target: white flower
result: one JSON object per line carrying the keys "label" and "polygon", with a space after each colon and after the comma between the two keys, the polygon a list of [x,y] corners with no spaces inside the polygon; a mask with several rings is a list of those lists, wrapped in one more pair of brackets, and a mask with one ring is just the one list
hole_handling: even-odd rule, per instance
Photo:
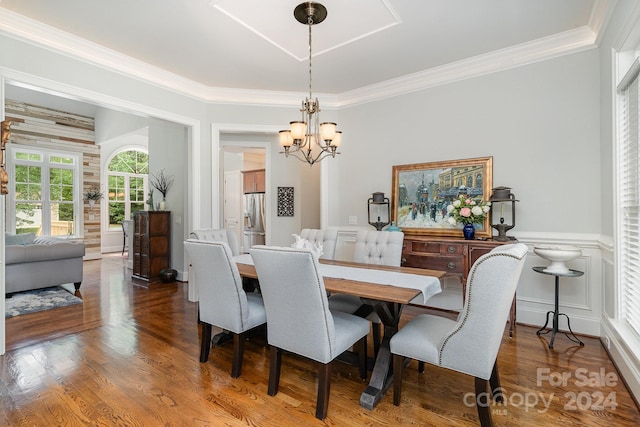
{"label": "white flower", "polygon": [[476,205],[471,208],[471,211],[473,215],[478,216],[483,214],[483,209],[479,206]]}
{"label": "white flower", "polygon": [[457,222],[455,218],[453,217],[448,217],[447,219],[450,224],[452,225],[456,225]]}
{"label": "white flower", "polygon": [[484,213],[488,213],[490,210],[490,205],[486,205],[482,207],[482,209]]}
{"label": "white flower", "polygon": [[457,199],[453,201],[453,206],[457,208],[458,207],[460,207],[461,203],[462,202],[458,199]]}
{"label": "white flower", "polygon": [[453,205],[447,205],[447,212],[450,213],[452,212],[454,208]]}

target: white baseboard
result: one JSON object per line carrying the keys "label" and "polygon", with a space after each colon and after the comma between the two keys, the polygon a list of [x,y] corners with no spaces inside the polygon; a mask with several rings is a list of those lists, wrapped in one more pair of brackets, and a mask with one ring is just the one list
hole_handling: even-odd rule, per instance
{"label": "white baseboard", "polygon": [[85,261],[101,259],[102,257],[101,253],[85,253],[87,254],[83,257],[83,261]]}
{"label": "white baseboard", "polygon": [[601,325],[602,331],[601,339],[611,358],[623,379],[625,384],[635,400],[637,405],[640,401],[640,361],[638,358],[639,351],[630,347],[624,340],[615,325],[608,318],[603,317]]}
{"label": "white baseboard", "polygon": [[[581,316],[574,314],[569,314],[571,330],[576,334],[584,334],[599,338],[601,329],[599,319],[592,318]],[[529,308],[517,308],[516,323],[520,323],[528,325],[542,327],[546,320],[547,311],[538,310]],[[562,316],[559,319],[559,330],[566,331],[568,330],[566,317]],[[551,327],[551,318],[548,326]]]}

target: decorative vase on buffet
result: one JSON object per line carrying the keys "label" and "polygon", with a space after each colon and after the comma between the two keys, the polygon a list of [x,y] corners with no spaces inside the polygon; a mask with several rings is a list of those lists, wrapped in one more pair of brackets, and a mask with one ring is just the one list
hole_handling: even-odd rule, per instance
{"label": "decorative vase on buffet", "polygon": [[391,224],[387,229],[387,231],[391,232],[392,231],[402,231],[401,228],[397,227],[394,220]]}
{"label": "decorative vase on buffet", "polygon": [[465,224],[463,228],[463,232],[465,240],[473,240],[475,235],[475,229],[474,225],[469,223],[470,224]]}

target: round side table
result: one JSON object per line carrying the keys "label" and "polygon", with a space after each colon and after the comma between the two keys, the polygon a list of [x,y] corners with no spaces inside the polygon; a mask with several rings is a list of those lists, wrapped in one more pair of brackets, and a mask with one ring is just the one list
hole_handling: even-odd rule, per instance
{"label": "round side table", "polygon": [[[548,267],[533,267],[533,270],[539,273],[555,276],[555,305],[553,311],[548,311],[546,315],[546,323],[535,333],[538,335],[546,334],[550,332],[552,333],[550,342],[548,348],[553,349],[555,337],[558,331],[559,316],[566,316],[569,333],[562,331],[569,340],[582,346],[584,346],[583,342],[575,336],[570,326],[570,318],[564,313],[559,313],[559,277],[577,277],[582,276],[585,272],[570,269],[567,273],[548,272],[544,270]],[[548,330],[547,326],[549,322],[549,315],[553,313],[552,329]]]}

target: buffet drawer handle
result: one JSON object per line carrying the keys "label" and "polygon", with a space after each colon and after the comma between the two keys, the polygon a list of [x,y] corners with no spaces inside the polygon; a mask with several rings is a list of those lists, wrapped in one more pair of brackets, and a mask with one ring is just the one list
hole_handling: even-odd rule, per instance
{"label": "buffet drawer handle", "polygon": [[456,263],[454,262],[449,262],[447,266],[450,269],[455,269],[456,267]]}
{"label": "buffet drawer handle", "polygon": [[455,247],[451,246],[450,245],[447,249],[448,252],[450,253],[454,253],[456,249]]}

